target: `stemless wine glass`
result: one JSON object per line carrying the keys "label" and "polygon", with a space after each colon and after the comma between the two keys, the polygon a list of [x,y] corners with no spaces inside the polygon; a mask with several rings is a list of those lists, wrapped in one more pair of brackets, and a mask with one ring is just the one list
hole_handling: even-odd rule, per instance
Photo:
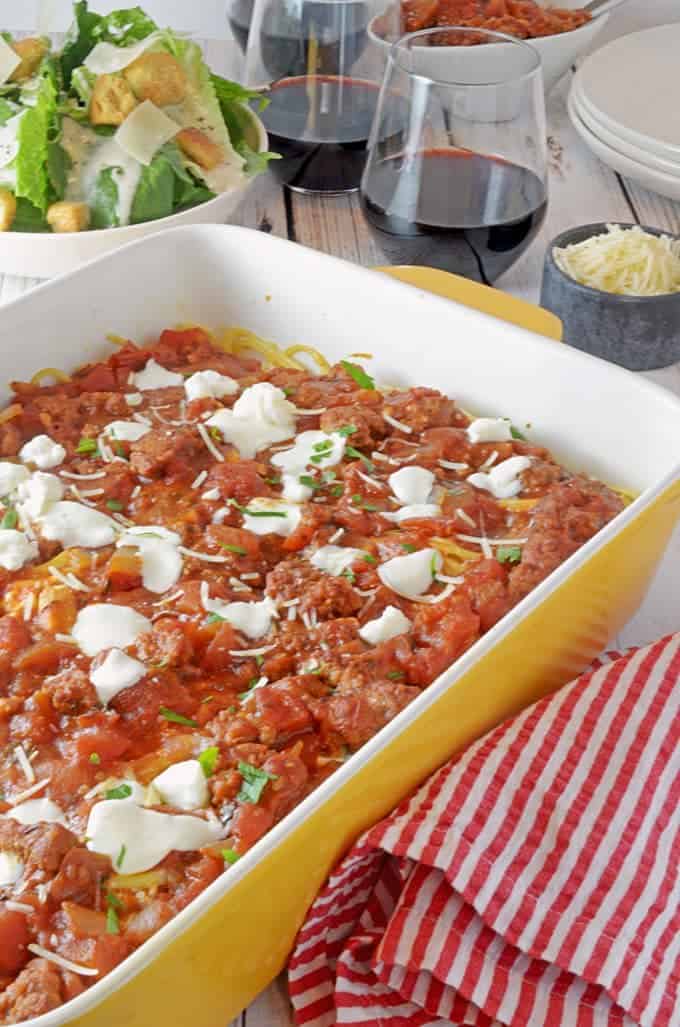
{"label": "stemless wine glass", "polygon": [[246,85],[263,91],[270,104],[259,114],[270,136],[270,147],[283,158],[270,164],[272,172],[291,189],[306,192],[342,192],[358,188],[365,162],[367,142],[378,99],[385,60],[380,48],[369,42],[367,27],[385,0],[233,0],[241,4],[243,14],[250,3],[252,7],[245,65]]}
{"label": "stemless wine glass", "polygon": [[414,32],[392,44],[369,144],[369,154],[361,185],[361,206],[377,243],[391,263],[422,264],[454,272],[489,285],[512,266],[531,243],[543,221],[547,207],[545,114],[540,59],[530,44],[499,33],[453,26]]}

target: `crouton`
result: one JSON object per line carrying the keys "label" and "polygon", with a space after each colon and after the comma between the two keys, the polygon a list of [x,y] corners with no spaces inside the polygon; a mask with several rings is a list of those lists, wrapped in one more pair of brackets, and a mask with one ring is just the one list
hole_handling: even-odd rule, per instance
{"label": "crouton", "polygon": [[46,218],[54,233],[67,233],[83,231],[89,226],[90,214],[87,204],[80,202],[59,201],[54,203],[48,208]]}
{"label": "crouton", "polygon": [[21,63],[17,66],[9,77],[9,82],[20,82],[33,76],[48,50],[49,43],[43,38],[32,37],[15,41],[11,44],[12,48],[21,59]]}
{"label": "crouton", "polygon": [[9,231],[15,219],[17,207],[16,198],[9,190],[0,187],[0,231]]}
{"label": "crouton", "polygon": [[211,170],[224,161],[225,156],[221,146],[210,139],[206,134],[195,128],[189,127],[182,130],[175,136],[175,140],[186,156],[206,170]]}
{"label": "crouton", "polygon": [[89,121],[95,125],[121,125],[128,115],[138,104],[128,82],[120,75],[104,74],[97,77],[94,84],[89,109]]}
{"label": "crouton", "polygon": [[159,107],[181,103],[186,94],[187,84],[187,76],[180,63],[170,54],[163,52],[148,52],[143,54],[125,68],[123,73],[128,83],[138,100],[149,100]]}

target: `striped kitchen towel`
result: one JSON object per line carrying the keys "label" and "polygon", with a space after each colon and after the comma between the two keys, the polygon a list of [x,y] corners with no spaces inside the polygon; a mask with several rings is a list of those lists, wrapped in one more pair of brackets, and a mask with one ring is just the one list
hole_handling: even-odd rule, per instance
{"label": "striped kitchen towel", "polygon": [[363,835],[318,896],[299,935],[289,969],[290,990],[298,1025],[372,1027],[615,1027],[680,1027],[680,637],[680,633],[644,648],[599,661],[588,673],[491,732],[438,772],[392,814]]}

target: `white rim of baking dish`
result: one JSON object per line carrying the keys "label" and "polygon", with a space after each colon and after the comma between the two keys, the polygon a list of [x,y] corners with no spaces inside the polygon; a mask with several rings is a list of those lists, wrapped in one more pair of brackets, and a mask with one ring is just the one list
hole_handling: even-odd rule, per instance
{"label": "white rim of baking dish", "polygon": [[[263,858],[394,739],[411,721],[415,720],[509,634],[549,596],[622,531],[672,485],[680,479],[680,460],[660,481],[646,489],[608,525],[551,574],[433,682],[408,706],[261,839],[233,866],[210,885],[185,908],[109,973],[84,992],[52,1011],[22,1022],[18,1027],[65,1027],[73,1019],[91,1011],[111,993],[123,986],[159,957],[168,945],[185,932],[207,911],[218,902]],[[5,311],[30,302],[36,293],[60,288],[62,284],[88,268],[119,259],[125,250],[157,244],[158,234],[166,236],[170,246],[181,235],[209,236],[217,232],[243,235],[244,245],[255,230],[235,226],[213,225],[193,225],[166,230],[153,236],[133,241],[66,274],[38,285],[31,292],[11,300],[0,309],[0,325]],[[680,410],[680,401],[671,393],[647,379],[636,378],[636,386],[676,412]],[[560,346],[556,352],[587,367],[588,363],[602,361],[582,351]],[[385,277],[383,288],[414,290],[413,286]],[[448,306],[451,301],[416,288],[430,303]],[[349,262],[317,252],[318,260],[346,268]],[[268,245],[280,246],[283,251],[298,244],[268,236]],[[631,372],[610,364],[610,375],[630,380]],[[539,345],[556,346],[555,341],[525,330]],[[368,269],[351,266],[360,275],[368,275],[374,285],[374,273]]]}

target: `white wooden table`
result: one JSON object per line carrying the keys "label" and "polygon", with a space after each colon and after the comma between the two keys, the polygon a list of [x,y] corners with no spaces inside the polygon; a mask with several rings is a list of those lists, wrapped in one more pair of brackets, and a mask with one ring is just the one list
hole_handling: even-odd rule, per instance
{"label": "white wooden table", "polygon": [[[642,223],[680,233],[680,204],[668,201],[611,172],[591,155],[571,126],[566,113],[565,100],[568,84],[565,80],[549,99],[550,199],[548,215],[540,235],[520,262],[497,283],[500,288],[534,302],[538,299],[543,258],[548,241],[559,232],[572,225],[610,219]],[[384,259],[376,249],[365,226],[355,195],[332,197],[305,197],[293,194],[286,195],[268,174],[256,182],[231,221],[293,240],[367,266],[384,263]],[[680,630],[680,592],[675,581],[680,573],[680,534],[678,530],[650,592],[641,609],[613,643],[620,646],[645,643],[674,630]],[[230,1027],[287,1027],[291,1022],[284,981],[279,980],[253,1003]],[[30,289],[36,283],[32,280],[0,275],[0,304]],[[680,364],[667,369],[648,373],[648,377],[680,396]],[[224,42],[212,42],[205,45],[209,61],[218,68],[224,56]]]}

